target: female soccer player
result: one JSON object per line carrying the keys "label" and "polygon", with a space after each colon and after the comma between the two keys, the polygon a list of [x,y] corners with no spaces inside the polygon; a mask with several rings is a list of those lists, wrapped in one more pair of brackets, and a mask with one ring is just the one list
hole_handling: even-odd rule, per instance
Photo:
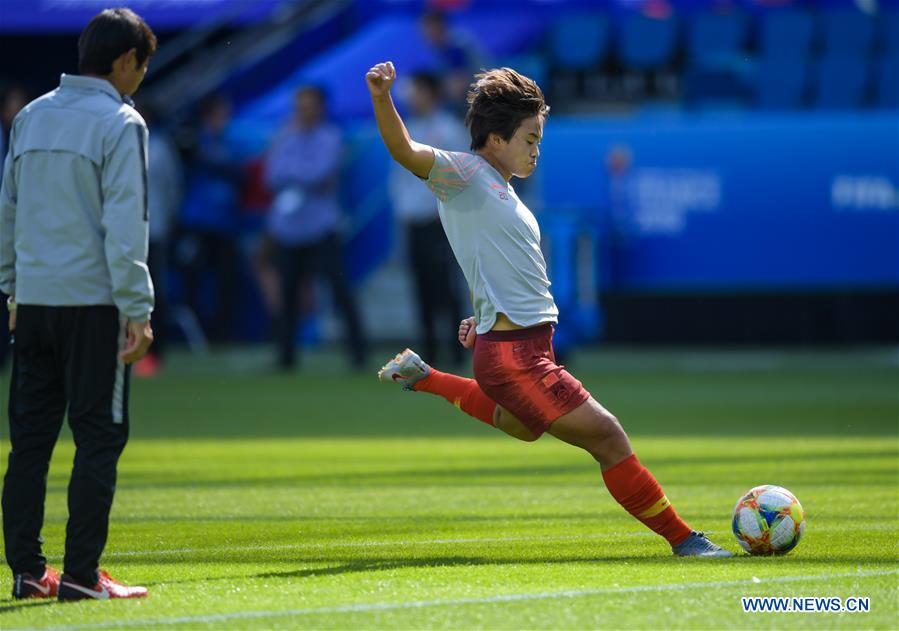
{"label": "female soccer player", "polygon": [[415,142],[409,135],[389,95],[397,74],[391,61],[374,65],[365,75],[379,131],[393,159],[426,182],[438,200],[441,223],[471,290],[475,315],[459,324],[459,340],[465,348],[474,347],[473,365],[475,380],[437,371],[408,348],[387,363],[378,374],[381,381],[401,383],[405,389],[438,394],[468,414],[519,439],[532,442],[546,432],[591,454],[599,462],[608,491],[629,513],[669,542],[675,555],[715,557],[733,556],[688,526],[677,514],[652,474],[639,462],[618,419],[598,403],[568,371],[556,364],[550,340],[559,313],[550,292],[537,221],[509,184],[512,176],[528,178],[535,170],[548,109],[538,84],[507,67],[477,74],[469,92],[466,124],[470,129],[472,153],[449,152]]}

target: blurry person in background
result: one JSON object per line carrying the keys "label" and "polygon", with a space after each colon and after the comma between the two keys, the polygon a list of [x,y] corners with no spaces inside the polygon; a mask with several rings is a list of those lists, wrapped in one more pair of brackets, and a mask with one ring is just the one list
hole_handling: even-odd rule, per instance
{"label": "blurry person in background", "polygon": [[263,229],[262,233],[257,235],[251,246],[251,261],[252,271],[255,279],[269,319],[270,329],[276,336],[280,335],[281,328],[280,319],[282,315],[281,287],[276,258],[277,246],[274,240],[267,230]]}
{"label": "blurry person in background", "polygon": [[[395,215],[404,228],[407,262],[414,284],[420,322],[422,327],[424,352],[429,361],[438,361],[438,318],[446,317],[443,330],[452,333],[452,327],[463,317],[457,266],[438,215],[437,202],[425,183],[400,165],[393,162],[389,185],[389,192]],[[454,151],[465,151],[468,143],[468,134],[461,122],[443,109],[440,83],[433,74],[419,73],[412,76],[409,91],[409,105],[411,113],[407,120],[407,128],[413,137],[431,146],[445,147]],[[440,336],[447,345],[452,362],[457,365],[463,361],[463,353],[454,333]]]}
{"label": "blurry person in background", "polygon": [[[148,234],[147,181],[147,127],[129,99],[141,84],[156,46],[156,36],[139,16],[127,9],[108,9],[93,17],[78,39],[79,75],[62,75],[58,88],[27,105],[14,120],[0,198],[0,288],[9,295],[9,328],[15,336],[8,414],[11,449],[3,485],[2,508],[6,559],[13,572],[13,597],[70,600],[144,597],[148,589],[123,586],[97,567],[107,539],[119,458],[129,438],[129,365],[144,356],[152,341],[153,286],[146,263]],[[76,447],[69,487],[63,576],[45,563],[41,535],[50,459],[66,414]]]}
{"label": "blurry person in background", "polygon": [[150,131],[148,146],[148,195],[149,217],[149,244],[148,263],[155,291],[154,324],[154,343],[151,351],[134,366],[135,374],[140,377],[154,376],[160,369],[166,345],[166,331],[168,324],[168,294],[167,277],[169,269],[169,250],[172,228],[180,210],[184,188],[183,165],[179,154],[164,124],[160,122],[155,108],[141,100],[137,105]]}
{"label": "blurry person in background", "polygon": [[343,146],[341,133],[338,127],[326,119],[326,98],[322,88],[315,86],[304,86],[296,92],[294,116],[276,138],[266,157],[266,179],[274,197],[268,220],[268,229],[275,246],[275,258],[279,272],[282,310],[278,335],[278,363],[281,369],[290,369],[296,364],[296,348],[295,337],[298,309],[297,296],[301,281],[309,277],[323,277],[329,282],[335,304],[343,319],[349,356],[355,368],[362,369],[366,358],[366,342],[357,306],[344,270],[342,239],[340,229],[343,218],[338,198],[339,178]]}
{"label": "blurry person in background", "polygon": [[10,84],[4,89],[0,95],[0,178],[2,178],[2,169],[9,145],[9,138],[12,127],[12,123],[16,116],[25,106],[30,100],[28,92],[22,85],[16,84]]}
{"label": "blurry person in background", "polygon": [[[445,13],[432,10],[424,13],[420,20],[421,29],[427,43],[431,48],[437,60],[437,66],[432,70],[443,80],[443,89],[451,107],[461,107],[458,103],[463,103],[471,77],[486,64],[485,56],[472,37],[462,30],[450,28]],[[459,109],[460,115],[464,115],[464,109]]]}
{"label": "blurry person in background", "polygon": [[[15,116],[25,107],[29,100],[29,94],[23,86],[16,84],[10,84],[0,96],[0,185],[2,185],[3,169],[9,145],[9,138]],[[8,328],[0,326],[0,370],[6,365],[10,338]],[[0,290],[0,301],[5,302],[9,297]]]}
{"label": "blurry person in background", "polygon": [[[237,262],[237,233],[239,229],[239,198],[244,175],[243,165],[229,139],[227,134],[231,116],[231,103],[223,94],[213,94],[200,103],[200,118],[188,172],[187,191],[179,224],[183,231],[176,249],[177,260],[185,270],[185,286],[187,303],[206,326],[211,338],[217,342],[229,339],[232,328],[238,267]],[[214,282],[214,298],[210,306],[204,299],[205,283],[210,276]]]}

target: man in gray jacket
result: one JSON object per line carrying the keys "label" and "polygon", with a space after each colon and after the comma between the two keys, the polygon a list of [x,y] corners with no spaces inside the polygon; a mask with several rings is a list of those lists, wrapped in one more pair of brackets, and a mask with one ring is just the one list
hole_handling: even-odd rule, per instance
{"label": "man in gray jacket", "polygon": [[[0,290],[9,295],[9,328],[15,335],[9,405],[11,451],[1,497],[6,558],[14,574],[13,597],[57,597],[61,600],[145,597],[146,588],[124,586],[99,569],[99,560],[106,542],[118,460],[128,438],[129,365],[144,355],[153,340],[150,318],[155,297],[146,262],[148,234],[147,187],[147,127],[129,100],[141,83],[157,40],[145,21],[128,9],[109,9],[94,17],[79,38],[79,75],[62,75],[60,87],[25,106],[13,123],[0,196]],[[63,576],[47,565],[40,546],[49,461],[67,409],[69,422],[77,447],[68,494],[68,517]]]}

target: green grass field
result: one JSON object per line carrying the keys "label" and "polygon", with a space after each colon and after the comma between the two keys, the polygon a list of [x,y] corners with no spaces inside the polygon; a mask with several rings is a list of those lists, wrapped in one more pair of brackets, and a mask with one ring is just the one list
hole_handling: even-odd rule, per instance
{"label": "green grass field", "polygon": [[[548,436],[532,444],[521,443],[463,415],[440,399],[379,384],[373,376],[343,376],[340,362],[307,357],[307,370],[290,376],[266,374],[269,358],[258,351],[225,353],[206,358],[176,357],[163,376],[133,384],[132,439],[120,463],[118,488],[104,567],[122,581],[150,586],[148,600],[67,604],[10,600],[11,576],[0,571],[0,628],[498,628],[896,628],[899,614],[899,361],[896,349],[842,352],[593,352],[576,355],[569,368],[622,420],[638,452],[687,521],[733,551],[739,549],[728,528],[733,503],[746,489],[765,482],[786,486],[798,496],[807,513],[807,536],[786,558],[674,559],[667,545],[623,512],[605,491],[597,467],[587,455]],[[741,595],[870,597],[869,613],[742,613]],[[51,563],[61,564],[66,513],[65,494],[73,447],[67,432],[55,453],[50,475],[44,536]],[[2,454],[4,471],[8,447],[4,413]]]}

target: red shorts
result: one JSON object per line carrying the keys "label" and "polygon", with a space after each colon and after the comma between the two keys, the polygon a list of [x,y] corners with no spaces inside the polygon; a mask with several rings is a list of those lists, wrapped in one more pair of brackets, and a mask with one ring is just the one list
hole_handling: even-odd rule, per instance
{"label": "red shorts", "polygon": [[494,401],[515,416],[537,437],[541,436],[556,419],[583,404],[590,396],[579,381],[561,366],[556,364],[551,342],[554,328],[550,323],[535,327],[509,331],[491,331],[477,336],[474,350],[473,365],[475,379],[483,391]]}

